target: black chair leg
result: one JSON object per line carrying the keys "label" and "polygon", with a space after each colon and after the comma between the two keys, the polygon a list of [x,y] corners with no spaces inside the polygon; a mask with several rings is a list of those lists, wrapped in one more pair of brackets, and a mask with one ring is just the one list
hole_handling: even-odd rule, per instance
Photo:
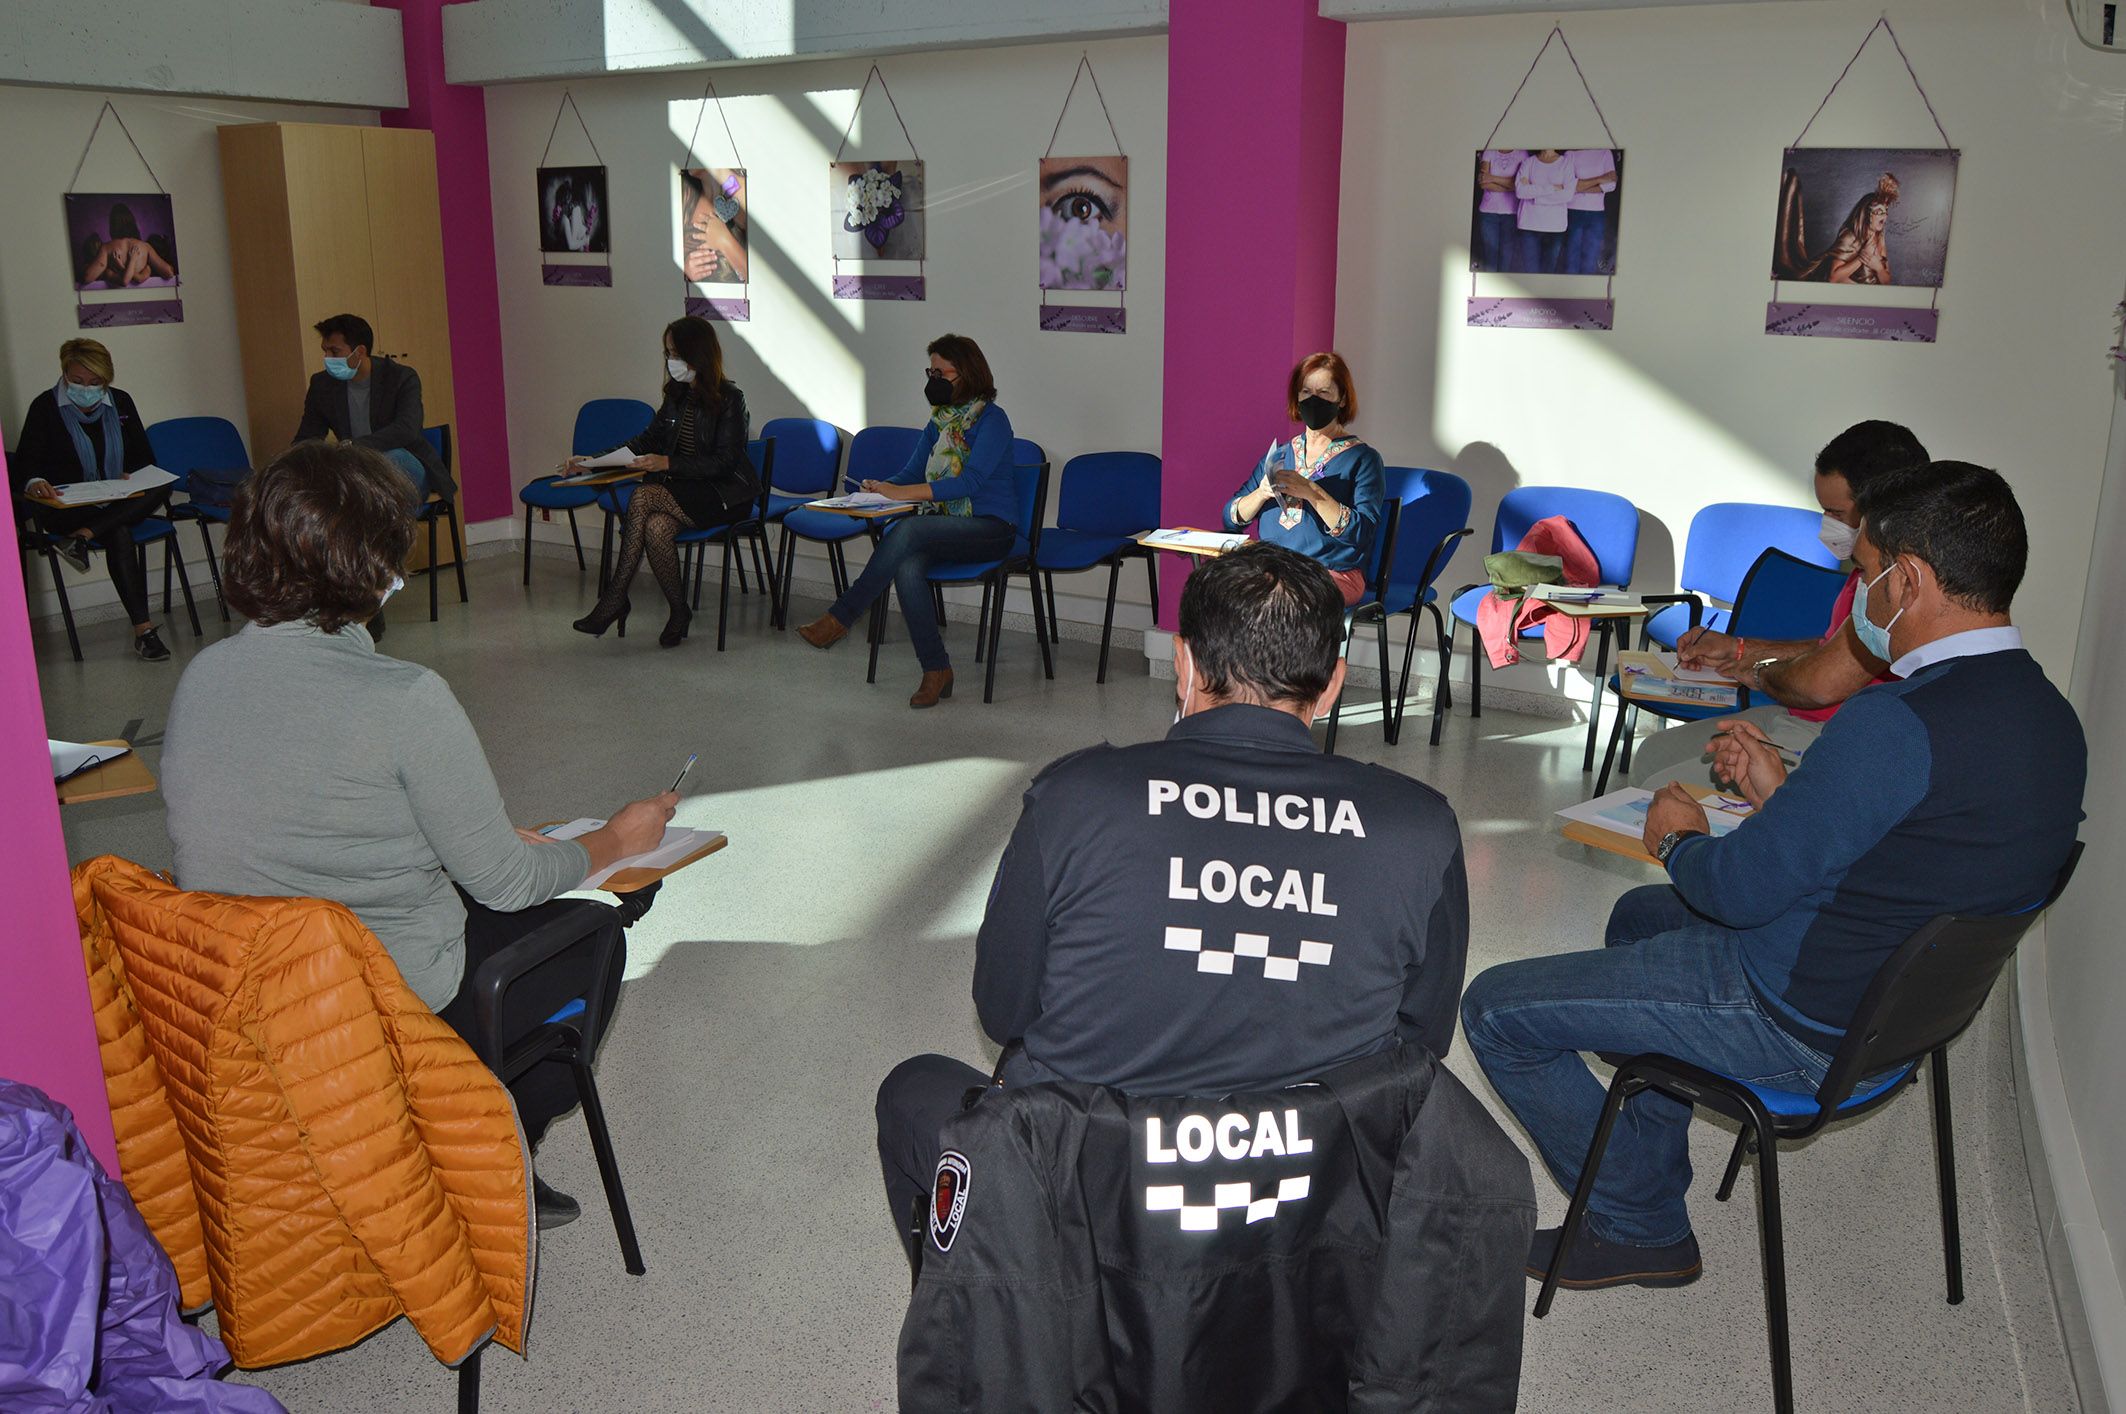
{"label": "black chair leg", "polygon": [[1597,661],[1583,761],[1583,773],[1593,771],[1595,751],[1602,705],[1606,692],[1607,669],[1611,634],[1610,620],[1599,620],[1596,625],[1597,645]]}
{"label": "black chair leg", "polygon": [[[743,552],[734,554],[735,530],[727,532],[723,538],[724,546],[720,588],[717,648],[718,653],[725,651],[733,560],[737,560],[742,589],[745,571]],[[697,584],[701,572],[697,568]],[[705,546],[701,553],[705,559]],[[767,589],[763,583],[763,593]]]}
{"label": "black chair leg", "polygon": [[42,552],[47,560],[62,612],[62,618],[73,659],[78,662],[84,660],[58,556],[55,550],[48,548]]}
{"label": "black chair leg", "polygon": [[[750,594],[749,582],[742,554],[739,559],[737,570],[741,594]],[[734,531],[727,529],[724,539],[728,543]]]}
{"label": "black chair leg", "polygon": [[885,629],[886,604],[891,596],[890,591],[880,595],[871,606],[868,616],[869,662],[867,670],[867,684],[875,684],[879,655]]}
{"label": "black chair leg", "polygon": [[1608,1091],[1589,1150],[1560,1232],[1558,1243],[1540,1289],[1533,1313],[1539,1319],[1547,1316],[1555,1297],[1558,1279],[1564,1260],[1582,1228],[1598,1170],[1622,1105],[1627,1098],[1646,1088],[1643,1081],[1636,1079],[1627,1067],[1615,1076]]}
{"label": "black chair leg", "polygon": [[[1056,600],[1054,575],[1050,573],[1045,576],[1046,605],[1049,631],[1048,641],[1055,644],[1060,644],[1060,636]],[[1034,573],[1029,571],[1030,576]]]}
{"label": "black chair leg", "polygon": [[[1046,613],[1047,623],[1043,624],[1043,607],[1040,596],[1041,586],[1039,572],[1029,563],[1027,570],[1030,596],[1033,602],[1038,642],[1040,646],[1045,680],[1054,680],[1054,661],[1051,647],[1056,629],[1052,591],[1052,586]],[[1008,581],[1008,571],[1005,576]]]}
{"label": "black chair leg", "polygon": [[[1330,715],[1323,745],[1323,755],[1334,755],[1341,711],[1345,694],[1339,693]],[[1345,634],[1341,656],[1348,668],[1349,652],[1355,625],[1347,613],[1345,627]]]}
{"label": "black chair leg", "polygon": [[1147,552],[1145,556],[1148,580],[1148,588],[1152,617],[1155,624],[1159,603],[1159,597],[1157,571],[1157,552]]}
{"label": "black chair leg", "polygon": [[175,537],[165,540],[165,562],[163,568],[163,612],[166,617],[171,612],[172,602],[172,575],[170,546]]}
{"label": "black chair leg", "polygon": [[430,604],[430,619],[433,624],[439,617],[437,578],[437,556],[436,517],[432,512],[427,519],[427,575]]}
{"label": "black chair leg", "polygon": [[1716,1192],[1716,1201],[1725,1202],[1730,1200],[1741,1166],[1750,1146],[1750,1132],[1745,1128],[1737,1135],[1737,1140],[1725,1169],[1721,1182]]}
{"label": "black chair leg", "polygon": [[[1776,1414],[1793,1414],[1793,1398],[1787,1296],[1784,1265],[1783,1226],[1777,1175],[1777,1146],[1769,1117],[1751,1100],[1755,1115],[1745,1128],[1756,1128],[1760,1185],[1760,1226],[1762,1235],[1769,1349]],[[1745,1090],[1741,1097],[1751,1099]]]}
{"label": "black chair leg", "polygon": [[1628,777],[1630,772],[1633,748],[1635,744],[1636,724],[1638,709],[1636,705],[1627,701],[1622,704],[1625,717],[1624,732],[1619,766],[1623,773]]}
{"label": "black chair leg", "polygon": [[473,1351],[458,1367],[458,1382],[457,1405],[459,1414],[477,1414],[480,1401],[480,1368],[484,1346]]}
{"label": "black chair leg", "polygon": [[453,504],[445,502],[444,513],[449,519],[451,543],[457,587],[461,604],[469,602],[465,569],[465,558],[457,515]]}
{"label": "black chair leg", "polygon": [[1938,1180],[1947,1285],[1947,1304],[1961,1304],[1964,1296],[1949,1079],[1946,1048],[1940,1046],[1931,1054],[1930,1063],[1934,1111]]}
{"label": "black chair leg", "polygon": [[947,627],[946,606],[941,585],[934,583],[930,586],[932,599],[933,613],[941,630]]}
{"label": "black chair leg", "polygon": [[1606,793],[1612,769],[1617,757],[1620,740],[1624,734],[1626,713],[1620,709],[1616,714],[1604,756],[1595,792],[1597,797]]}
{"label": "black chair leg", "polygon": [[1433,611],[1437,632],[1438,667],[1433,719],[1429,744],[1435,747],[1439,745],[1446,715],[1452,705],[1449,684],[1452,644],[1452,637],[1443,615],[1435,607]]}
{"label": "black chair leg", "polygon": [[521,586],[528,588],[531,570],[533,521],[533,507],[527,502],[525,506],[524,537],[522,560]]}
{"label": "black chair leg", "polygon": [[779,630],[784,628],[780,569],[773,546],[769,542],[766,524],[756,522],[751,534],[765,584],[770,610],[770,627]]}
{"label": "black chair leg", "polygon": [[1096,683],[1104,684],[1108,666],[1112,626],[1122,560],[1118,557],[1110,562],[1110,576],[1105,605]]}
{"label": "black chair leg", "polygon": [[[996,573],[995,594],[991,594],[985,581],[984,601],[988,609],[987,628],[988,636],[984,699],[985,705],[992,702],[997,659],[1000,648],[1002,620],[1004,616],[1004,578],[1001,570]],[[1038,599],[1036,605],[1036,631],[1040,632]]]}
{"label": "black chair leg", "polygon": [[1399,738],[1399,716],[1392,712],[1387,692],[1391,659],[1390,654],[1386,615],[1382,613],[1375,618],[1379,662],[1380,704],[1384,744],[1394,745]]}
{"label": "black chair leg", "polygon": [[209,522],[203,519],[198,522],[201,533],[206,561],[215,595],[221,620],[226,623],[231,621],[218,567],[218,562],[212,542]]}
{"label": "black chair leg", "polygon": [[[993,604],[990,581],[986,578],[982,581],[983,589],[978,618],[975,662],[982,663],[989,646],[990,635],[989,630]],[[1001,606],[997,605],[997,616],[1001,618]]]}
{"label": "black chair leg", "polygon": [[183,563],[178,538],[174,532],[165,542],[165,573],[167,577],[173,565],[186,605],[189,623],[195,638],[203,637],[203,631],[196,609],[196,605],[189,581],[188,573]]}
{"label": "black chair leg", "polygon": [[642,1275],[646,1271],[599,1096],[592,1072],[579,1042],[566,1053],[572,1069],[599,1171],[627,1271],[633,1275]]}
{"label": "black chair leg", "polygon": [[566,512],[573,545],[579,568],[579,573],[585,572],[587,567],[578,524],[574,508],[568,508]]}
{"label": "black chair leg", "polygon": [[1472,626],[1472,640],[1469,671],[1470,713],[1472,719],[1481,718],[1481,685],[1479,660],[1483,657],[1483,647],[1480,635],[1476,635]]}

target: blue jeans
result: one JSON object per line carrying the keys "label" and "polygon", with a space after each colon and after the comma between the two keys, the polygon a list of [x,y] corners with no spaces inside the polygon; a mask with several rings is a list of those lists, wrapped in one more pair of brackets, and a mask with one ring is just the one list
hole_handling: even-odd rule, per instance
{"label": "blue jeans", "polygon": [[1605,273],[1600,267],[1607,215],[1602,211],[1570,209],[1568,213],[1563,273],[1590,275]]}
{"label": "blue jeans", "polygon": [[428,473],[426,468],[412,452],[396,448],[382,452],[386,459],[408,478],[412,485],[413,507],[417,509],[426,502],[428,495]]}
{"label": "blue jeans", "polygon": [[1495,272],[1508,270],[1508,261],[1515,251],[1516,231],[1516,219],[1513,213],[1480,212],[1478,218],[1478,262],[1482,270]]}
{"label": "blue jeans", "polygon": [[[1479,975],[1464,994],[1461,1014],[1471,1050],[1502,1099],[1529,1131],[1548,1170],[1565,1191],[1574,1191],[1605,1100],[1606,1086],[1590,1072],[1581,1052],[1664,1053],[1723,1074],[1776,1088],[1808,1092],[1820,1084],[1831,1059],[1787,1034],[1765,1012],[1741,969],[1739,934],[1692,912],[1671,887],[1657,884],[1628,892],[1613,907],[1603,948],[1500,964]],[[1688,1143],[1691,1106],[1656,1092],[1644,1092],[1623,1104],[1590,1199],[1588,1222],[1599,1238],[1615,1243],[1655,1247],[1683,1240],[1691,1231],[1685,1198],[1692,1175]]]}
{"label": "blue jeans", "polygon": [[1517,257],[1512,269],[1513,273],[1559,273],[1561,269],[1566,232],[1517,230]]}
{"label": "blue jeans", "polygon": [[896,588],[913,647],[925,672],[948,669],[951,663],[936,619],[929,573],[937,565],[995,560],[1009,553],[1017,536],[1011,524],[991,516],[961,517],[943,514],[905,515],[887,530],[862,573],[828,611],[844,627],[851,626],[890,585]]}

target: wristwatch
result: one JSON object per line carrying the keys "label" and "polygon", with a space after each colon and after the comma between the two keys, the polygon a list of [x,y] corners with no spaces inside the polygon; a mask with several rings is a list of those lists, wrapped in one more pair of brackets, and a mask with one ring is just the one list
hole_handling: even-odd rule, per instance
{"label": "wristwatch", "polygon": [[1700,832],[1683,830],[1673,830],[1664,835],[1657,843],[1654,854],[1658,862],[1665,866],[1674,851],[1682,839]]}
{"label": "wristwatch", "polygon": [[1742,675],[1748,685],[1763,691],[1763,673],[1771,666],[1785,660],[1775,656],[1760,659],[1751,663]]}

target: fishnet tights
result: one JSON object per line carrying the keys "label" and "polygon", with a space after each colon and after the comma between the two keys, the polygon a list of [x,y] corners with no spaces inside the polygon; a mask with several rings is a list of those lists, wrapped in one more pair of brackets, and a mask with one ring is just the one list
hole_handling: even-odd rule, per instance
{"label": "fishnet tights", "polygon": [[685,606],[685,588],[675,537],[683,530],[696,528],[667,488],[656,485],[642,485],[635,491],[626,512],[618,557],[611,580],[597,610],[601,616],[616,613],[643,558],[647,557],[653,575],[668,604],[676,611]]}

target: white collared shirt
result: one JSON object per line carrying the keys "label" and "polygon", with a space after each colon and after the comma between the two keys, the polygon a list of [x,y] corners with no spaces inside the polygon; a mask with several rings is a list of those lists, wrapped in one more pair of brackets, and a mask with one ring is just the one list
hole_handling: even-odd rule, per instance
{"label": "white collared shirt", "polygon": [[2006,626],[1969,630],[1948,635],[1919,646],[1898,658],[1891,666],[1890,672],[1899,679],[1907,679],[1929,666],[1961,657],[1982,655],[2023,649],[2023,640],[2018,627]]}

